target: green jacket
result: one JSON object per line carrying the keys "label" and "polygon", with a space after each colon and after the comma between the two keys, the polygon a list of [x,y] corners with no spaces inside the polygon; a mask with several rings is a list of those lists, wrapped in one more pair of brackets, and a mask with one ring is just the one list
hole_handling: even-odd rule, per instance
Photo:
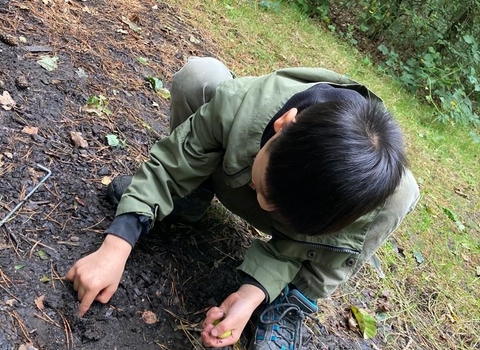
{"label": "green jacket", "polygon": [[[182,197],[195,189],[219,167],[223,170],[225,185],[233,189],[246,187],[251,181],[251,168],[255,157],[260,148],[260,140],[267,124],[292,95],[321,82],[353,89],[366,97],[378,98],[364,87],[344,76],[324,69],[304,68],[287,68],[265,76],[237,78],[220,84],[213,99],[201,107],[198,111],[172,132],[170,136],[158,141],[151,150],[150,159],[139,168],[118,207],[117,214],[135,213],[149,218],[151,224],[166,217],[174,208],[170,192]],[[270,300],[274,299],[291,281],[310,298],[326,297],[334,291],[337,286],[347,280],[359,267],[359,263],[366,235],[376,217],[381,217],[383,224],[377,229],[391,233],[401,220],[395,214],[391,220],[390,213],[383,208],[379,209],[361,218],[344,230],[331,234],[312,237],[291,232],[270,217],[271,224],[258,228],[274,237],[268,242],[256,240],[249,249],[239,270],[240,274],[248,274],[263,286]],[[239,203],[243,198],[235,198]]]}

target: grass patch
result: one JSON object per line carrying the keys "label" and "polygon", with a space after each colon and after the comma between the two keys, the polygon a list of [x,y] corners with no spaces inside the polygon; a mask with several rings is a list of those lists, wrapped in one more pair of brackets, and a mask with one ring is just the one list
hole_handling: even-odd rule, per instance
{"label": "grass patch", "polygon": [[[411,168],[420,185],[422,196],[417,208],[394,234],[396,244],[388,244],[378,252],[387,278],[379,280],[369,268],[356,282],[355,289],[390,290],[391,309],[386,311],[387,317],[378,322],[395,328],[381,336],[386,349],[399,349],[400,337],[406,349],[472,349],[480,347],[480,279],[476,271],[480,264],[480,183],[480,144],[475,144],[465,128],[435,123],[434,110],[406,92],[388,77],[379,73],[366,57],[347,44],[334,37],[318,24],[284,5],[279,13],[261,8],[256,1],[208,1],[185,0],[182,4],[196,26],[208,32],[216,45],[217,55],[239,76],[265,74],[275,69],[290,66],[317,66],[335,70],[365,84],[380,96],[395,115],[405,132]],[[424,260],[421,264],[414,256],[420,253]],[[336,293],[335,298],[343,298]]]}

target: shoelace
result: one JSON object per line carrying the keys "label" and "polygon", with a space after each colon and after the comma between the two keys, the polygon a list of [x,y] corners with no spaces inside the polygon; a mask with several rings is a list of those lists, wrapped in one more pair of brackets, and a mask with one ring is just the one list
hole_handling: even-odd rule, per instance
{"label": "shoelace", "polygon": [[[297,349],[295,346],[295,344],[298,340],[298,349],[302,348],[302,323],[306,316],[313,319],[313,316],[312,316],[303,312],[300,307],[294,304],[288,303],[283,303],[279,304],[274,304],[267,307],[263,310],[259,317],[259,321],[264,324],[267,325],[278,323],[290,312],[296,312],[298,318],[293,323],[290,319],[290,323],[295,324],[295,332],[294,346],[293,350]],[[285,308],[278,318],[274,320],[268,320],[264,321],[263,319],[266,313],[277,308]]]}

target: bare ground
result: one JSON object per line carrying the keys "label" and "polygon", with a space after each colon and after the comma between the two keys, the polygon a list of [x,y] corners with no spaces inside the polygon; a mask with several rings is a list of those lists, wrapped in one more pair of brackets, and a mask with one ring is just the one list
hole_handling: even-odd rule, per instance
{"label": "bare ground", "polygon": [[[162,223],[138,243],[128,263],[118,291],[108,304],[97,304],[81,319],[76,316],[77,302],[72,286],[62,278],[74,262],[97,248],[102,240],[102,233],[113,219],[114,209],[104,198],[106,183],[118,174],[131,174],[148,155],[148,150],[157,139],[168,135],[168,99],[155,92],[145,78],[155,77],[163,81],[167,90],[172,74],[184,64],[188,56],[217,56],[216,46],[209,34],[191,25],[189,17],[179,9],[153,0],[138,1],[0,0],[0,92],[3,100],[0,110],[0,220],[11,214],[0,230],[0,349],[13,349],[201,349],[198,325],[208,308],[219,303],[236,288],[235,271],[251,241],[259,234],[215,203],[203,221],[193,227]],[[310,323],[307,349],[380,349],[382,340],[366,341],[348,327],[348,304],[342,297],[324,302],[319,313],[323,328]],[[37,62],[46,56],[49,63],[58,58],[57,67],[49,72]],[[116,135],[118,146],[109,145],[106,135]],[[242,349],[251,334],[247,331],[236,349]],[[363,304],[372,296],[365,290]],[[7,103],[6,91],[14,102]]]}

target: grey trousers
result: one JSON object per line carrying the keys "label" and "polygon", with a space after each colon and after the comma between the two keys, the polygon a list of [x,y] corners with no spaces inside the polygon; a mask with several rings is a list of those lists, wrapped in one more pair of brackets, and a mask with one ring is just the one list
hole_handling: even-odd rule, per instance
{"label": "grey trousers", "polygon": [[[234,74],[221,62],[213,58],[208,58],[191,57],[183,68],[174,75],[171,90],[171,130],[183,122],[205,103],[209,101],[215,94],[216,87],[222,82],[234,78]],[[382,213],[395,218],[394,224],[386,227],[381,214],[376,218],[367,232],[363,248],[352,275],[356,273],[365,263],[371,259],[375,252],[388,238],[403,220],[408,213],[414,208],[420,196],[418,186],[411,172],[407,170],[400,184],[393,195],[389,198],[382,209]],[[213,190],[217,197],[227,209],[243,218],[258,229],[269,234],[271,219],[270,215],[259,207],[255,193],[247,185],[236,189],[227,187],[223,178],[223,172],[220,166],[212,176]],[[238,201],[240,197],[244,201]]]}

